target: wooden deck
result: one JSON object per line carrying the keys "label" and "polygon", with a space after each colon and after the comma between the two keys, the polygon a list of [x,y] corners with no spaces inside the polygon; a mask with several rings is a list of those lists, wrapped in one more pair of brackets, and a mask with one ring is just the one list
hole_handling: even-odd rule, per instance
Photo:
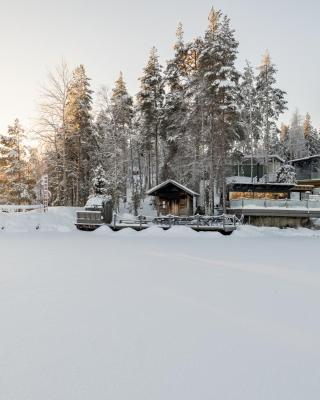
{"label": "wooden deck", "polygon": [[[181,226],[188,227],[193,230],[199,232],[218,232],[224,235],[229,235],[236,230],[239,222],[235,216],[227,215],[223,216],[200,216],[200,215],[189,217],[179,217],[170,215],[163,217],[159,217],[148,220],[144,217],[140,216],[135,220],[127,220],[114,218],[113,222],[109,224],[105,224],[98,220],[97,215],[92,215],[96,220],[90,221],[78,220],[76,224],[77,228],[81,230],[93,231],[103,225],[106,225],[114,231],[118,231],[129,228],[139,231],[147,229],[153,226],[157,226],[163,230],[167,230],[175,226]],[[92,216],[89,213],[88,216]]]}
{"label": "wooden deck", "polygon": [[234,215],[253,216],[269,216],[280,217],[301,218],[320,218],[320,209],[307,209],[301,208],[302,209],[279,208],[231,208],[227,210],[227,212]]}

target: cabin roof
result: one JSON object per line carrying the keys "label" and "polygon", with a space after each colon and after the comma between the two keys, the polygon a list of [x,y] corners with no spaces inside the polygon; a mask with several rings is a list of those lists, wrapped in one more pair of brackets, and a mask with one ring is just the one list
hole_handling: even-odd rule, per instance
{"label": "cabin roof", "polygon": [[199,193],[196,192],[177,182],[171,179],[169,179],[152,188],[147,191],[147,195],[154,195],[154,193],[168,185],[171,184],[175,186],[192,196],[199,196]]}

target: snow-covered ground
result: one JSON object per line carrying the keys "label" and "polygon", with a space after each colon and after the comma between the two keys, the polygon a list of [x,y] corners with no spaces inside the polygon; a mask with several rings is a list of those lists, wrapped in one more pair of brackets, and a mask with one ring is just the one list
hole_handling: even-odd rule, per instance
{"label": "snow-covered ground", "polygon": [[0,232],[0,400],[105,400],[196,399],[285,400],[318,399],[320,391],[320,272],[318,231],[244,227],[228,238],[215,233],[197,233],[187,228],[174,228],[166,232],[156,228],[140,232],[125,230],[115,233],[104,227],[93,233],[75,231],[73,224],[74,209],[51,209],[40,221],[40,228],[35,230],[36,214],[6,215],[6,229]]}
{"label": "snow-covered ground", "polygon": [[0,230],[7,232],[31,232],[36,230],[36,229],[42,232],[66,232],[75,231],[76,212],[79,208],[63,207],[50,207],[48,212],[44,213],[42,209],[19,213],[0,212]]}

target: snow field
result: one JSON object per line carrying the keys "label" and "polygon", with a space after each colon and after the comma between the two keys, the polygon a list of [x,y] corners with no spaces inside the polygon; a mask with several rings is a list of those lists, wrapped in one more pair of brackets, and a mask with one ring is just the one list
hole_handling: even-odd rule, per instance
{"label": "snow field", "polygon": [[0,237],[1,254],[0,273],[0,399],[41,400],[159,399],[260,399],[317,399],[320,388],[319,358],[320,354],[320,322],[318,316],[320,301],[319,236],[311,237],[306,231],[262,229],[244,227],[229,238],[213,233],[197,233],[189,229],[177,228],[165,232],[155,227],[142,232],[124,230],[116,233],[103,227],[93,233],[81,232],[5,232]]}

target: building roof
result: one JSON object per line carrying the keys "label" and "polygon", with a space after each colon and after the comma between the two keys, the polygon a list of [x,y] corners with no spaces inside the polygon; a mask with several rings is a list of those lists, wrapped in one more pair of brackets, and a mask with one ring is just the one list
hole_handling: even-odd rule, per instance
{"label": "building roof", "polygon": [[320,154],[315,155],[302,158],[295,159],[289,160],[289,163],[299,162],[301,161],[305,161],[317,158],[320,158]]}
{"label": "building roof", "polygon": [[[285,163],[285,160],[278,155],[276,154],[267,155],[269,160],[276,159],[281,162],[284,163]],[[264,160],[265,158],[265,156],[261,154],[257,155],[254,155],[253,158],[254,159]],[[250,155],[244,155],[243,159],[251,159],[252,156]]]}
{"label": "building roof", "polygon": [[111,199],[111,197],[107,195],[98,195],[94,196],[91,196],[89,197],[85,206],[86,208],[89,207],[102,207],[104,201],[110,201]]}
{"label": "building roof", "polygon": [[157,191],[162,188],[168,185],[169,184],[171,184],[179,188],[187,193],[192,196],[199,196],[199,194],[183,185],[171,179],[169,179],[152,188],[147,191],[147,195],[152,195]]}

